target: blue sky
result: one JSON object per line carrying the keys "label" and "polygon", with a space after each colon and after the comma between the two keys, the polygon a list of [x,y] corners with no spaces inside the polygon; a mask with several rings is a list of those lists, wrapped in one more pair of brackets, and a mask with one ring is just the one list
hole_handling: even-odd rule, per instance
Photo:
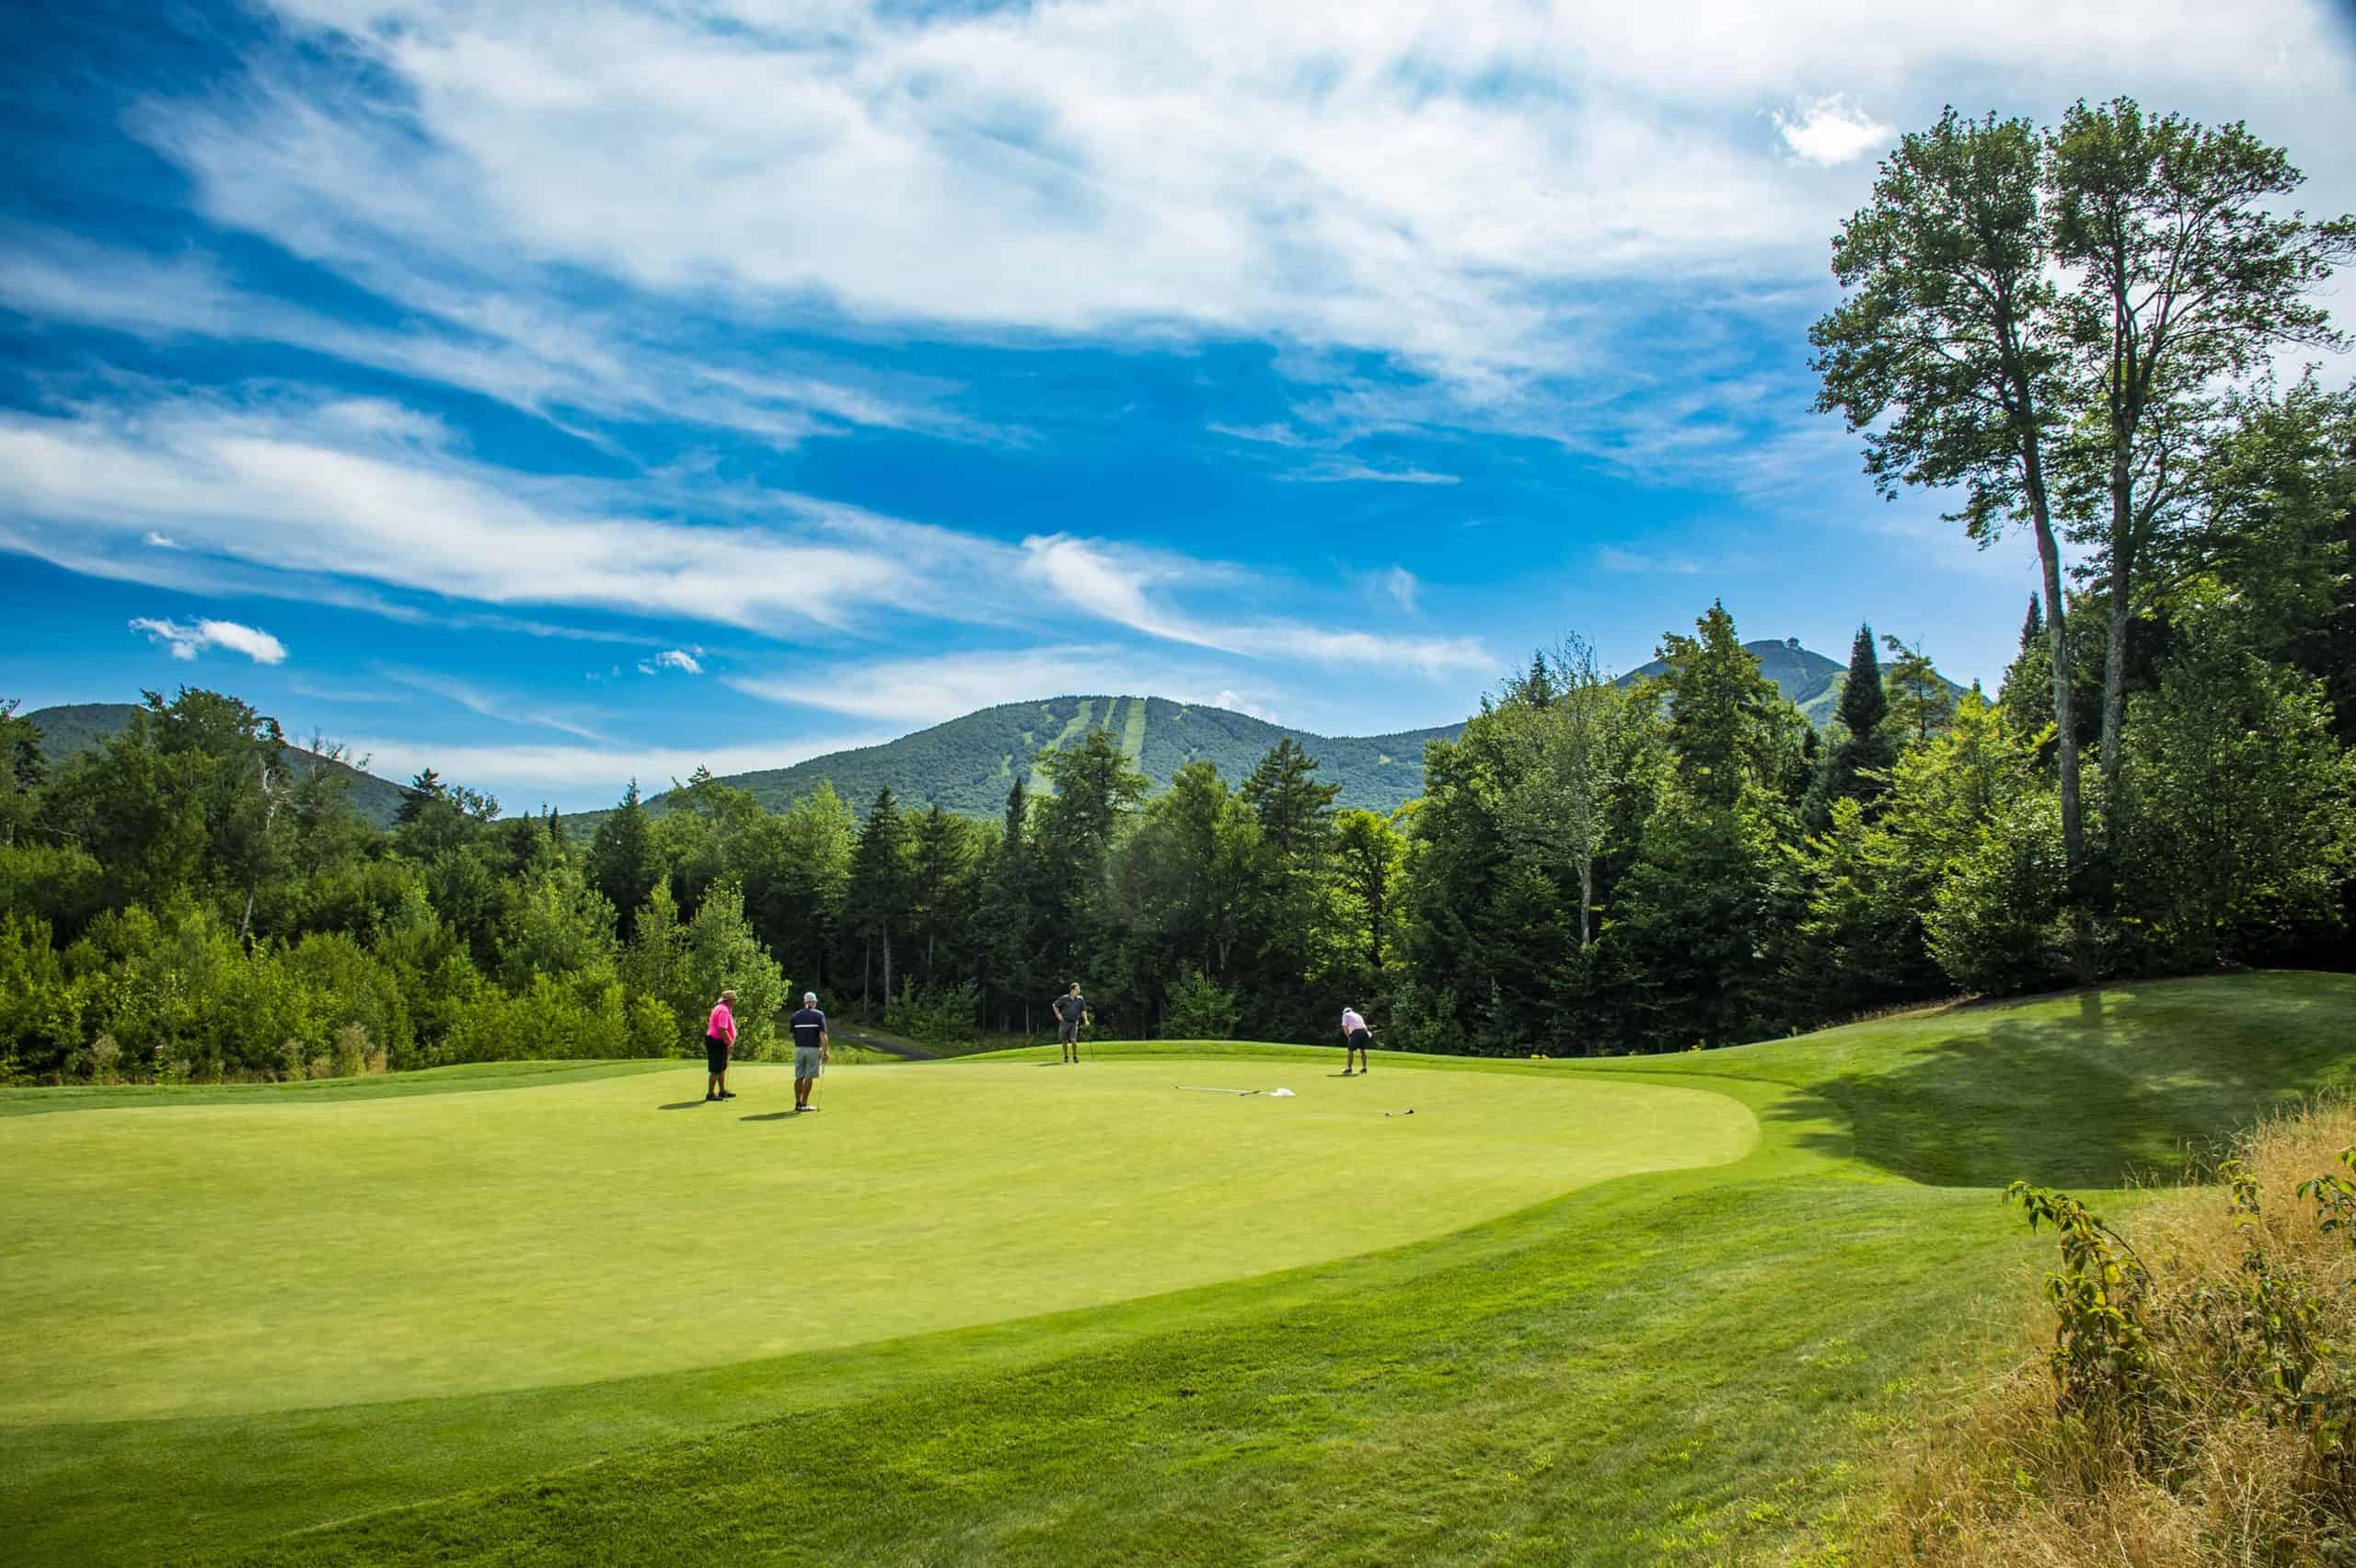
{"label": "blue sky", "polygon": [[607,804],[624,781],[778,765],[1010,699],[1105,689],[1226,704],[1330,733],[1451,721],[1534,646],[1581,632],[1622,669],[1722,596],[1748,638],[1793,636],[1837,658],[1859,619],[1923,644],[1958,679],[1999,675],[2034,577],[2026,540],[1974,550],[1931,495],[1877,500],[1838,421],[1810,413],[1805,328],[1832,299],[1826,245],[1894,136],[1951,102],[2049,118],[2083,94],[2247,121],[2306,168],[2311,210],[2356,208],[2356,53],[2344,8],[2256,0],[2228,28],[2192,0],[1905,8],[1801,5],[1024,5],[706,0],[530,6],[455,0],[294,0],[271,6],[158,6],[144,23],[78,5],[11,6],[0,22],[0,693],[34,707],[196,683],[230,690],[402,776],[429,764],[522,806]]}

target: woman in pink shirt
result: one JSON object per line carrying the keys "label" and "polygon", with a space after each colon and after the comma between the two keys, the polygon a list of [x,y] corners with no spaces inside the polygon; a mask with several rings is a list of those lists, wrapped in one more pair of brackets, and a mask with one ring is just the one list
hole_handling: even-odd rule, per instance
{"label": "woman in pink shirt", "polygon": [[708,1074],[707,1102],[735,1098],[726,1089],[726,1075],[737,1032],[732,1009],[736,997],[733,990],[723,990],[710,1013],[707,1027],[706,1043]]}

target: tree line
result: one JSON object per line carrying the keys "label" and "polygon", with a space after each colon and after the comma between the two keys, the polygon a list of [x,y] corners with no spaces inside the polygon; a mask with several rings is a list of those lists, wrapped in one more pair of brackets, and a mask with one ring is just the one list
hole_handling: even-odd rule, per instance
{"label": "tree line", "polygon": [[582,843],[554,812],[504,819],[488,796],[422,773],[389,832],[361,820],[336,778],[243,701],[206,690],[154,695],[121,734],[52,769],[29,722],[0,712],[0,1074],[34,1078],[294,1076],[518,1055],[642,1055],[691,1049],[711,995],[734,987],[747,1050],[762,1050],[790,990],[936,1040],[1044,1027],[1044,1000],[1078,978],[1117,1035],[1326,1040],[1345,1002],[1370,1010],[1391,1047],[1512,1055],[1676,1050],[1760,1038],[1914,1000],[2255,963],[2345,964],[2356,857],[2356,397],[2270,374],[2285,347],[2345,346],[2313,294],[2356,247],[2356,224],[2283,212],[2298,173],[2238,125],[2212,130],[2122,101],[2074,108],[2055,128],[1953,114],[1903,140],[1834,247],[1843,300],[1813,329],[1823,409],[1845,416],[1885,491],[1926,485],[1961,499],[1954,520],[1982,543],[2021,527],[2036,540],[2040,577],[1999,691],[1953,698],[1921,651],[1859,628],[1834,721],[1820,735],[1761,674],[1720,604],[1661,641],[1658,676],[1621,686],[1569,636],[1491,692],[1460,738],[1426,748],[1422,795],[1393,813],[1340,810],[1312,755],[1286,737],[1239,779],[1198,760],[1157,794],[1106,731],[1042,756],[992,822],[907,807],[884,788],[855,812],[826,783],[778,811],[699,770],[654,816],[630,790]]}

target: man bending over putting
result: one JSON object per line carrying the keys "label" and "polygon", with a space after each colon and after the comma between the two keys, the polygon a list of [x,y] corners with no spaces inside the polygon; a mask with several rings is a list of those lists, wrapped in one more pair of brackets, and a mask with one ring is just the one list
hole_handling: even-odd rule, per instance
{"label": "man bending over putting", "polygon": [[709,1017],[706,1038],[708,1078],[706,1101],[722,1101],[735,1097],[726,1088],[726,1077],[737,1032],[733,1015],[735,995],[733,990],[722,990]]}
{"label": "man bending over putting", "polygon": [[822,1075],[828,1052],[828,1034],[826,1015],[817,1008],[815,992],[805,992],[802,1009],[792,1015],[789,1024],[794,1042],[794,1058],[796,1113],[808,1112],[817,1109],[809,1103],[814,1080]]}
{"label": "man bending over putting", "polygon": [[1066,995],[1056,998],[1052,1006],[1058,1021],[1058,1033],[1063,1054],[1061,1060],[1066,1063],[1079,1063],[1079,1036],[1080,1029],[1090,1020],[1088,1006],[1078,981],[1073,981]]}
{"label": "man bending over putting", "polygon": [[1354,1059],[1360,1072],[1370,1071],[1370,1032],[1363,1018],[1354,1008],[1345,1006],[1342,1015],[1340,1027],[1345,1041],[1345,1066],[1343,1076],[1352,1076],[1352,1066]]}

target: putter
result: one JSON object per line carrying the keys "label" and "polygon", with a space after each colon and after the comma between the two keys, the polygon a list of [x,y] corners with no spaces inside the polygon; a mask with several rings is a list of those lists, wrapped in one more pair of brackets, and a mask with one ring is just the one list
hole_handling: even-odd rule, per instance
{"label": "putter", "polygon": [[1407,1116],[1412,1115],[1415,1113],[1412,1107],[1404,1110],[1395,1111],[1386,1111],[1383,1114],[1386,1119],[1395,1116]]}

